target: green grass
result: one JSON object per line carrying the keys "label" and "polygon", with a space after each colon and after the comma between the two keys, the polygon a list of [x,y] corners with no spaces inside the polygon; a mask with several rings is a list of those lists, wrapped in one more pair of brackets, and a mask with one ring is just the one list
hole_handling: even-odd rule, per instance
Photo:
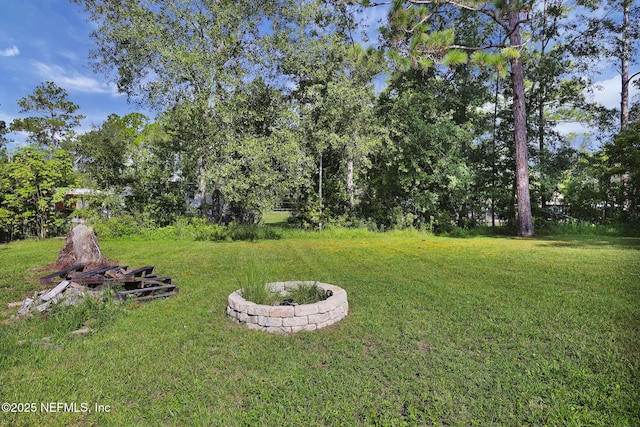
{"label": "green grass", "polygon": [[[332,231],[326,233],[290,234],[286,239],[251,242],[109,240],[101,243],[106,257],[134,266],[155,265],[159,275],[170,275],[181,288],[178,296],[126,308],[81,307],[34,319],[0,325],[0,401],[17,403],[64,402],[109,405],[109,413],[0,413],[0,425],[31,426],[93,425],[106,426],[155,426],[162,425],[269,426],[558,425],[635,426],[640,418],[640,239],[579,236],[525,240],[500,237],[443,238],[412,232],[375,233]],[[339,285],[348,292],[350,315],[329,329],[284,337],[247,330],[227,319],[224,312],[227,297],[244,279],[248,268],[255,269],[268,281],[312,280]],[[0,302],[3,306],[38,288],[39,267],[55,260],[62,240],[18,242],[0,246]],[[87,320],[93,320],[95,333],[72,339],[67,333]],[[0,321],[16,310],[0,310]],[[47,336],[52,345],[38,345]]]}
{"label": "green grass", "polygon": [[291,212],[285,211],[268,211],[264,213],[263,220],[265,224],[276,225],[287,225],[287,220],[291,217]]}

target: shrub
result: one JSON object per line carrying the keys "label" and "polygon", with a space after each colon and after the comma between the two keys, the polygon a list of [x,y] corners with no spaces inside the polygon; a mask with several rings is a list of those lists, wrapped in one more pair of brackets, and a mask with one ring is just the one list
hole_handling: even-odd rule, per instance
{"label": "shrub", "polygon": [[105,220],[95,220],[89,222],[97,236],[104,238],[114,238],[139,234],[141,227],[133,216],[127,214],[114,217],[112,217]]}

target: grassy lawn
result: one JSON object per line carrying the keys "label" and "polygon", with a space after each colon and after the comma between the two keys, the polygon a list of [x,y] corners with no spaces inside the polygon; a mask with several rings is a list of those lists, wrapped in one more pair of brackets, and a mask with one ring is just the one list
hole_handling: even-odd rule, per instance
{"label": "grassy lawn", "polygon": [[291,215],[291,212],[285,211],[268,211],[264,213],[263,220],[265,224],[279,225],[283,225],[287,223],[287,221]]}
{"label": "grassy lawn", "polygon": [[[138,426],[177,425],[261,426],[566,425],[638,426],[640,415],[640,239],[580,237],[526,240],[482,237],[454,239],[409,232],[374,234],[362,232],[328,232],[311,238],[300,235],[274,241],[238,242],[110,240],[100,243],[106,256],[134,267],[155,264],[158,274],[170,275],[181,288],[178,296],[127,307],[85,307],[55,312],[46,318],[7,322],[9,315],[18,309],[0,311],[0,401],[37,404],[37,413],[0,413],[0,425],[33,426],[61,425]],[[246,330],[228,320],[224,312],[227,296],[241,286],[248,269],[259,271],[266,281],[313,280],[336,284],[348,291],[350,316],[328,329],[283,337]],[[0,246],[0,302],[3,307],[39,287],[36,278],[46,273],[37,269],[55,260],[63,240],[19,242]],[[40,402],[76,403],[78,412],[42,413]],[[74,339],[68,334],[89,319],[95,333]],[[108,412],[95,412],[95,404],[108,405]]]}

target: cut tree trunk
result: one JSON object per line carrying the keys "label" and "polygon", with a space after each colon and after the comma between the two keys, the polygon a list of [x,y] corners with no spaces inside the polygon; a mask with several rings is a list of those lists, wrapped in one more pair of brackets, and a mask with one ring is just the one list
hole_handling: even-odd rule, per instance
{"label": "cut tree trunk", "polygon": [[78,225],[68,232],[65,244],[59,253],[57,263],[58,267],[63,268],[69,267],[76,264],[81,264],[91,266],[98,266],[105,265],[106,261],[102,254],[98,244],[97,238],[92,229],[83,225]]}

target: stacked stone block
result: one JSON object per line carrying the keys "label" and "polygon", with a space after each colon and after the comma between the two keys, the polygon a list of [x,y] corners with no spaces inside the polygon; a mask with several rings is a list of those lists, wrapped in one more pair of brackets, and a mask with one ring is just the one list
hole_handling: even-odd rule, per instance
{"label": "stacked stone block", "polygon": [[305,330],[311,331],[329,326],[343,319],[348,313],[347,291],[337,286],[318,282],[275,282],[266,284],[271,290],[282,293],[302,285],[316,285],[330,295],[327,299],[313,304],[307,304],[292,306],[272,306],[256,304],[243,298],[240,290],[234,291],[228,298],[227,314],[238,323],[245,324],[248,328],[267,332],[284,334],[297,332]]}

